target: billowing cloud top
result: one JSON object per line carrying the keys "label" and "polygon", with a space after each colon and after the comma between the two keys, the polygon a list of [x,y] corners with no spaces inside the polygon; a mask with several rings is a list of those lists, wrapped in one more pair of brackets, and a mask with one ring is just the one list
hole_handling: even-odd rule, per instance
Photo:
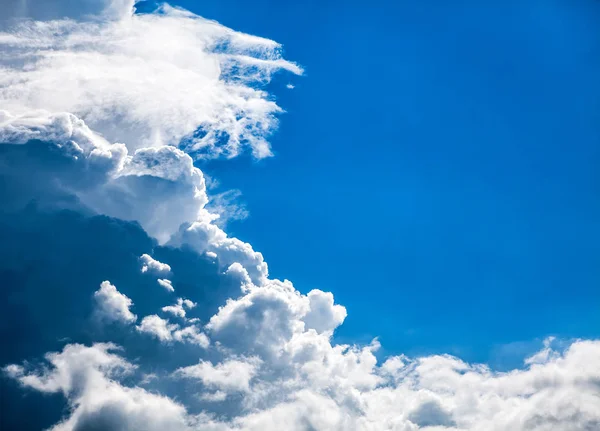
{"label": "billowing cloud top", "polygon": [[15,18],[26,15],[35,19],[9,21],[0,34],[0,144],[0,274],[2,278],[0,328],[5,348],[0,351],[3,372],[0,422],[3,429],[96,430],[373,430],[567,431],[600,429],[600,342],[592,340],[561,341],[550,339],[516,371],[500,372],[447,355],[377,357],[379,343],[341,345],[332,336],[348,315],[346,309],[335,301],[333,294],[316,289],[303,294],[291,282],[270,279],[266,259],[249,244],[227,234],[212,211],[204,174],[193,163],[197,157],[234,157],[247,148],[256,158],[272,155],[267,139],[281,110],[261,88],[277,70],[300,74],[300,67],[283,59],[277,42],[240,33],[166,4],[148,14],[134,14],[132,1],[87,0],[75,11],[60,0],[53,0],[54,10],[32,2],[8,2]]}

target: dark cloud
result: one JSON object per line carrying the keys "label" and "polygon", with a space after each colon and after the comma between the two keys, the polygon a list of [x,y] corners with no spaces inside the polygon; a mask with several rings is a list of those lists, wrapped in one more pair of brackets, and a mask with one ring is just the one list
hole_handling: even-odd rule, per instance
{"label": "dark cloud", "polygon": [[[132,326],[102,325],[92,319],[94,303],[93,294],[104,280],[108,280],[133,301],[132,311],[139,317],[159,313],[161,308],[174,302],[177,297],[189,298],[198,304],[186,314],[188,318],[198,318],[205,324],[227,297],[240,295],[239,280],[223,275],[215,260],[199,254],[190,248],[161,247],[136,223],[94,214],[70,194],[50,173],[58,170],[63,177],[76,177],[76,164],[65,158],[62,150],[42,142],[34,141],[24,145],[0,145],[0,276],[0,340],[5,348],[0,349],[0,366],[42,357],[46,352],[59,350],[67,343],[87,343],[108,340],[127,347],[127,356],[138,363],[142,371],[152,372],[158,363],[162,372],[195,362],[206,353],[198,346],[176,343],[164,348],[158,341],[137,332]],[[56,422],[63,412],[64,403],[59,396],[41,396],[37,393],[17,391],[15,383],[2,377],[2,393],[0,399],[2,429],[40,429]],[[146,253],[171,266],[169,277],[177,291],[170,293],[158,285],[156,274],[141,271],[140,256]],[[38,415],[24,420],[28,409],[39,411]],[[161,389],[169,392],[169,381],[160,383]],[[22,175],[26,169],[31,175]]]}

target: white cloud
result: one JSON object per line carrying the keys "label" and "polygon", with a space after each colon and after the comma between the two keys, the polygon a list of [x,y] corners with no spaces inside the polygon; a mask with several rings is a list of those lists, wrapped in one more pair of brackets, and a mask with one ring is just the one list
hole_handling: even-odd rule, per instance
{"label": "white cloud", "polygon": [[114,172],[106,183],[78,194],[81,200],[87,205],[98,212],[125,220],[138,221],[147,232],[164,244],[177,231],[181,224],[196,220],[204,214],[203,209],[208,201],[204,180],[201,171],[193,166],[192,159],[185,153],[173,147],[160,147],[139,149],[131,156],[127,156],[120,169]]}
{"label": "white cloud", "polygon": [[167,279],[158,279],[157,281],[159,285],[165,289],[170,292],[174,292],[175,289],[174,288],[172,284],[171,280]]}
{"label": "white cloud", "polygon": [[100,320],[109,323],[114,322],[133,323],[138,317],[129,310],[133,304],[131,299],[117,290],[115,286],[108,281],[103,281],[100,286],[100,289],[94,293],[94,297],[96,304],[95,314]]}
{"label": "white cloud", "polygon": [[301,295],[289,281],[283,282],[276,280],[268,280],[263,286],[246,285],[245,295],[235,299],[230,299],[210,320],[207,327],[211,333],[222,345],[240,353],[255,352],[266,358],[301,355],[302,346],[307,339],[321,339],[327,343],[335,328],[341,324],[346,316],[345,308],[334,303],[332,294],[313,289],[308,295]]}
{"label": "white cloud", "polygon": [[150,315],[143,318],[140,324],[136,328],[138,332],[148,334],[156,338],[163,343],[169,343],[174,341],[179,342],[193,344],[205,348],[209,346],[210,342],[206,334],[202,333],[194,324],[182,328],[180,325],[171,323],[167,320],[162,318],[157,315]]}
{"label": "white cloud", "polygon": [[136,327],[139,332],[149,334],[157,338],[161,341],[166,342],[173,340],[172,333],[179,326],[175,324],[170,324],[168,320],[163,319],[156,315],[150,315],[143,318],[140,324]]}
{"label": "white cloud", "polygon": [[210,341],[208,337],[198,329],[198,327],[194,325],[190,325],[173,331],[172,336],[173,340],[178,342],[194,344],[203,348],[207,348],[210,344]]}
{"label": "white cloud", "polygon": [[229,221],[238,221],[246,219],[249,214],[244,204],[240,203],[241,191],[234,189],[216,194],[211,194],[208,205],[206,207],[210,213],[218,215],[220,217],[214,222],[224,230]]}
{"label": "white cloud", "polygon": [[141,272],[144,273],[148,272],[156,274],[167,274],[171,272],[171,268],[168,264],[160,262],[161,261],[156,260],[147,254],[143,254],[140,258],[141,264],[142,262]]}
{"label": "white cloud", "polygon": [[84,205],[97,212],[126,220],[137,221],[152,236],[164,243],[185,223],[190,223],[202,218],[210,220],[215,219],[204,208],[208,200],[202,171],[194,167],[191,157],[180,150],[169,146],[139,149],[131,155],[123,144],[110,144],[89,129],[81,120],[70,114],[51,114],[42,111],[20,116],[16,116],[0,111],[0,141],[7,144],[22,144],[31,139],[43,140],[52,151],[52,157],[60,158],[65,167],[61,170],[52,169],[53,164],[43,165],[33,173],[21,170],[20,175],[41,177],[34,184],[43,191],[42,196],[49,195],[48,188],[53,187],[64,193],[74,194]]}
{"label": "white cloud", "polygon": [[333,294],[329,292],[325,292],[315,289],[307,294],[310,309],[303,318],[307,329],[315,329],[318,333],[331,332],[337,327],[343,323],[347,315],[346,309],[340,305],[334,305],[334,299]]}
{"label": "white cloud", "polygon": [[111,145],[106,140],[87,126],[84,121],[72,114],[63,112],[59,113],[50,113],[44,110],[30,111],[20,115],[13,115],[5,110],[0,110],[0,143],[23,144],[31,140],[39,139],[44,141],[61,143],[74,142],[85,150],[104,149]]}
{"label": "white cloud", "polygon": [[186,308],[190,309],[194,308],[197,304],[192,301],[188,299],[178,298],[176,304],[169,306],[162,307],[162,312],[169,313],[175,316],[182,318],[186,318]]}
{"label": "white cloud", "polygon": [[[446,355],[412,358],[398,356],[377,362],[378,340],[364,346],[334,344],[333,332],[346,319],[346,309],[335,302],[332,293],[315,290],[303,295],[288,281],[269,280],[267,262],[251,245],[227,235],[209,211],[205,177],[185,151],[161,144],[174,143],[202,128],[185,146],[186,151],[202,150],[210,156],[234,156],[247,146],[257,158],[272,154],[265,139],[276,124],[277,105],[257,86],[268,81],[272,72],[281,68],[300,73],[296,65],[284,61],[275,42],[239,33],[166,5],[159,14],[131,16],[129,0],[95,4],[103,19],[27,22],[0,34],[3,72],[0,76],[0,104],[9,111],[0,111],[0,141],[19,145],[36,138],[47,143],[55,156],[64,158],[63,170],[41,164],[40,170],[20,168],[24,177],[34,176],[42,191],[50,185],[77,197],[86,207],[103,214],[137,222],[163,245],[188,247],[217,261],[223,278],[239,282],[240,290],[211,317],[203,332],[195,318],[178,325],[156,315],[145,316],[135,330],[153,337],[170,349],[178,342],[206,348],[189,365],[156,362],[136,379],[136,367],[118,354],[112,344],[67,345],[62,352],[46,354],[47,367],[11,364],[3,371],[24,386],[45,393],[63,392],[70,405],[66,416],[53,430],[113,429],[142,430],[299,430],[415,431],[419,430],[506,431],[592,430],[600,428],[600,341],[576,341],[565,351],[555,350],[551,339],[519,369],[502,373]],[[131,300],[106,281],[94,295],[97,315],[109,321],[135,322]],[[139,388],[155,370],[153,382],[161,389],[160,375],[186,379],[204,411],[196,416],[198,405],[183,405],[166,396]],[[175,304],[161,310],[183,319],[196,304],[180,297]],[[165,275],[171,267],[142,254],[142,271]],[[162,277],[157,283],[173,292],[171,281]],[[160,354],[143,362],[161,361]],[[181,391],[172,396],[184,399]]]}
{"label": "white cloud", "polygon": [[0,20],[13,18],[28,18],[38,20],[45,20],[65,18],[80,19],[91,19],[96,15],[100,15],[104,18],[113,19],[120,19],[131,14],[134,4],[134,0],[79,0],[76,2],[72,2],[61,0],[2,0],[2,4],[3,12]]}
{"label": "white cloud", "polygon": [[185,137],[189,151],[199,151],[210,157],[220,156],[233,157],[247,146],[257,158],[271,156],[271,150],[266,138],[277,125],[276,115],[282,110],[257,85],[267,82],[273,72],[284,69],[298,74],[302,72],[298,66],[281,58],[279,45],[271,40],[236,32],[217,23],[167,5],[161,6],[160,13],[135,15],[128,13],[132,2],[114,0],[108,9],[118,20],[92,20],[85,22],[69,20],[39,22],[24,21],[0,34],[3,72],[0,76],[0,106],[18,115],[37,109],[44,109],[53,112],[70,112],[82,118],[95,129],[112,141],[125,142],[130,149],[168,144],[178,144]]}
{"label": "white cloud", "polygon": [[[207,412],[194,416],[183,406],[164,396],[150,393],[139,387],[126,387],[119,383],[123,375],[131,375],[135,367],[111,351],[115,346],[100,344],[89,347],[69,345],[60,353],[48,353],[46,357],[51,366],[35,370],[26,365],[11,365],[4,368],[5,373],[27,387],[44,392],[62,392],[73,406],[69,414],[54,430],[75,430],[92,421],[109,429],[158,429],[159,425],[175,431],[190,430],[228,430],[249,431],[304,430],[308,429],[374,431],[382,430],[541,431],[575,431],[596,429],[600,421],[598,380],[600,376],[600,341],[578,341],[545,362],[505,373],[494,372],[484,366],[468,364],[449,356],[433,356],[402,360],[403,365],[387,377],[381,377],[382,368],[375,365],[356,368],[368,353],[335,349],[331,357],[303,363],[315,368],[311,379],[301,374],[284,375],[271,368],[267,375],[264,364],[256,358],[233,357],[216,365],[206,361],[175,370],[174,376],[200,382],[199,395],[210,402],[221,402],[230,394],[241,393],[256,404],[228,412],[232,418],[218,420]],[[350,379],[352,371],[377,377],[366,386],[367,378]]]}
{"label": "white cloud", "polygon": [[243,358],[243,360],[235,359],[231,359],[225,362],[214,365],[207,361],[200,361],[198,364],[177,369],[174,374],[175,376],[190,379],[195,379],[200,381],[207,387],[213,390],[218,394],[228,394],[236,392],[249,392],[250,388],[250,381],[257,372],[257,367],[260,362],[257,358]]}
{"label": "white cloud", "polygon": [[256,284],[261,284],[265,282],[268,275],[268,267],[261,253],[254,251],[251,245],[236,238],[231,238],[220,228],[213,223],[209,216],[204,217],[188,226],[182,225],[179,231],[170,240],[169,245],[176,246],[180,246],[186,244],[190,246],[199,253],[215,253],[219,263],[222,268],[228,268],[234,263],[239,263],[244,267],[252,281]]}
{"label": "white cloud", "polygon": [[119,376],[132,373],[135,367],[111,351],[116,347],[110,344],[96,344],[91,347],[79,345],[67,345],[62,352],[45,355],[50,368],[35,372],[28,372],[24,367],[14,366],[5,368],[6,372],[26,387],[49,393],[62,392],[69,402],[70,407],[69,415],[51,428],[52,431],[70,431],[88,429],[125,429],[133,431],[192,430],[190,423],[193,419],[187,415],[185,408],[169,398],[149,392],[139,387],[129,388],[118,383]]}

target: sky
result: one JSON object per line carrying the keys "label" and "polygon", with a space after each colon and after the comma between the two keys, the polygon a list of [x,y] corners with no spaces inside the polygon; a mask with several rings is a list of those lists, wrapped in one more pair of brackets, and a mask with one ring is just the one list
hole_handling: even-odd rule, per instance
{"label": "sky", "polygon": [[0,370],[0,428],[27,430],[355,430],[436,431],[517,430],[592,430],[600,427],[600,288],[600,151],[600,3],[592,0],[458,2],[420,1],[174,1],[169,4],[123,0],[0,0],[0,219]]}
{"label": "sky", "polygon": [[[600,329],[600,224],[600,179],[597,168],[600,157],[600,54],[600,3],[589,1],[438,2],[251,2],[182,2],[184,6],[238,29],[281,41],[287,56],[299,62],[307,70],[302,78],[281,77],[275,88],[291,82],[296,88],[276,94],[286,112],[273,139],[276,157],[254,165],[241,160],[205,167],[228,187],[241,189],[251,217],[230,227],[238,235],[256,245],[269,259],[272,274],[291,279],[302,292],[317,287],[333,291],[350,312],[338,335],[343,338],[379,336],[385,346],[395,352],[453,351],[473,361],[502,360],[493,354],[502,344],[529,341],[552,335],[567,337],[595,337]],[[368,233],[349,234],[368,223]],[[307,255],[319,263],[307,266]]]}

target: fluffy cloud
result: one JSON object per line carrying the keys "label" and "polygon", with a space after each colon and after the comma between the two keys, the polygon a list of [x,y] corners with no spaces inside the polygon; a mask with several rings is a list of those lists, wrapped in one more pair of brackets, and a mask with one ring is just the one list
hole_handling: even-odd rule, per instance
{"label": "fluffy cloud", "polygon": [[5,368],[6,373],[20,382],[23,386],[47,393],[61,392],[68,399],[71,409],[70,415],[51,428],[55,431],[106,429],[151,430],[189,430],[185,408],[168,398],[148,392],[137,387],[131,388],[120,385],[115,379],[131,374],[136,367],[112,352],[117,347],[110,344],[96,344],[90,348],[80,345],[67,345],[61,353],[47,354],[46,359],[51,367],[45,371],[28,373],[23,366],[10,366]]}
{"label": "fluffy cloud", "polygon": [[231,359],[221,363],[214,365],[207,361],[202,361],[196,365],[180,368],[174,372],[174,376],[190,379],[198,380],[202,382],[206,388],[216,391],[205,398],[222,401],[221,397],[231,393],[240,392],[250,392],[250,380],[255,376],[259,362],[256,358],[243,358],[243,360],[237,359]]}
{"label": "fluffy cloud", "polygon": [[342,323],[346,315],[345,308],[334,303],[332,294],[313,289],[308,295],[301,295],[291,283],[274,280],[269,280],[266,284],[259,286],[249,285],[246,289],[246,294],[237,299],[230,299],[210,320],[207,326],[214,338],[224,346],[240,353],[252,352],[266,358],[301,355],[304,348],[303,344],[307,337],[319,338],[327,342],[334,329]]}
{"label": "fluffy cloud", "polygon": [[100,289],[94,293],[94,298],[96,302],[96,316],[102,321],[110,323],[115,322],[132,323],[136,321],[137,317],[129,310],[133,304],[131,299],[117,290],[115,286],[108,281],[103,281],[100,286]]}
{"label": "fluffy cloud", "polygon": [[204,208],[208,201],[202,172],[194,167],[191,157],[180,150],[168,146],[138,149],[131,155],[123,144],[110,144],[89,129],[83,121],[70,114],[51,114],[44,111],[17,117],[6,113],[0,113],[0,139],[3,144],[23,144],[29,147],[37,145],[37,150],[27,155],[27,163],[39,168],[24,177],[21,167],[6,168],[4,174],[18,176],[33,191],[23,194],[29,198],[33,195],[46,199],[59,193],[73,195],[86,207],[96,212],[140,223],[147,232],[163,243],[168,241],[172,234],[177,232],[181,224],[193,222],[202,217],[214,219]]}
{"label": "fluffy cloud", "polygon": [[176,304],[169,306],[162,307],[162,312],[169,313],[175,316],[182,318],[186,318],[186,309],[193,309],[196,305],[194,302],[188,299],[178,298]]}
{"label": "fluffy cloud", "polygon": [[178,326],[174,324],[170,324],[167,319],[163,319],[156,315],[151,315],[143,318],[139,326],[137,326],[137,330],[140,332],[149,334],[156,337],[160,340],[165,342],[173,340],[172,333]]}
{"label": "fluffy cloud", "polygon": [[283,378],[261,375],[261,362],[256,358],[233,358],[216,365],[205,361],[176,370],[173,377],[199,381],[209,393],[204,393],[210,405],[223,399],[218,396],[242,392],[263,405],[259,408],[243,409],[229,420],[217,419],[205,411],[196,414],[167,397],[150,393],[136,386],[128,387],[118,381],[134,372],[136,367],[111,351],[115,346],[100,344],[89,347],[69,345],[60,353],[50,353],[45,356],[52,367],[29,371],[28,366],[9,365],[4,372],[24,386],[43,392],[63,392],[74,409],[55,429],[84,429],[81,424],[93,420],[115,429],[139,429],[144,420],[151,419],[174,430],[276,430],[280,429],[301,430],[315,429],[338,430],[348,429],[365,430],[493,430],[538,431],[555,430],[568,431],[595,429],[600,423],[598,380],[600,376],[600,342],[579,341],[545,361],[520,370],[502,373],[494,372],[485,366],[468,364],[449,356],[434,356],[402,360],[403,365],[391,373],[378,366],[364,367],[358,372],[375,377],[369,385],[365,376],[345,385],[336,385],[336,380],[361,361],[360,357],[340,349],[335,354],[339,363],[346,363],[345,369],[336,369],[325,363],[313,364],[322,375],[322,385],[318,379],[299,382],[298,376]]}
{"label": "fluffy cloud", "polygon": [[222,155],[233,158],[246,146],[259,158],[271,155],[270,145],[265,138],[276,125],[276,115],[282,110],[256,86],[268,82],[272,73],[283,69],[299,74],[302,70],[296,65],[281,58],[279,45],[270,40],[237,32],[183,10],[164,5],[156,13],[131,15],[131,1],[115,0],[94,8],[120,20],[60,20],[40,22],[24,21],[0,34],[3,72],[0,78],[0,106],[18,115],[41,108],[52,112],[70,112],[82,118],[96,130],[113,141],[125,142],[130,149],[167,144],[183,145],[191,151],[210,157]]}
{"label": "fluffy cloud", "polygon": [[108,141],[90,129],[83,120],[70,113],[50,113],[44,110],[32,111],[19,115],[13,115],[8,111],[0,110],[0,143],[23,144],[35,139],[51,142],[63,143],[74,142],[83,149],[90,151],[96,149],[104,149],[109,147]]}
{"label": "fluffy cloud", "polygon": [[141,272],[144,273],[148,272],[156,274],[167,274],[171,272],[171,268],[168,264],[160,262],[161,261],[156,260],[147,254],[143,254],[140,258],[141,264],[142,264],[141,268]]}
{"label": "fluffy cloud", "polygon": [[217,258],[220,265],[224,269],[229,268],[232,264],[237,263],[241,264],[247,272],[251,280],[256,284],[262,284],[266,281],[268,274],[268,266],[260,252],[254,251],[251,245],[236,238],[231,238],[219,227],[213,223],[213,219],[205,215],[202,219],[197,221],[189,225],[182,225],[177,233],[172,236],[169,245],[178,246],[185,244],[190,246],[199,253],[211,253]]}
{"label": "fluffy cloud", "polygon": [[171,323],[166,319],[161,318],[157,315],[150,315],[143,318],[140,324],[136,328],[138,332],[149,334],[164,343],[169,343],[174,341],[193,344],[205,348],[210,344],[208,337],[203,333],[193,324],[183,328],[177,324]]}
{"label": "fluffy cloud", "polygon": [[[91,291],[58,290],[65,304],[60,310],[76,309],[78,323],[94,314],[106,322],[134,323],[133,300],[142,319],[136,326],[103,325],[101,333],[73,328],[71,314],[55,312],[56,329],[39,338],[41,352],[56,350],[57,335],[77,340],[46,355],[44,365],[15,359],[6,360],[3,373],[13,382],[38,393],[62,393],[68,405],[63,418],[54,423],[53,430],[121,429],[126,430],[353,430],[570,431],[600,428],[600,341],[574,341],[565,349],[555,348],[551,339],[519,369],[503,373],[447,355],[377,358],[378,340],[366,345],[338,345],[332,336],[348,315],[331,293],[315,289],[303,295],[289,281],[270,280],[264,257],[249,244],[228,235],[216,216],[234,212],[229,200],[233,194],[217,196],[211,207],[204,175],[194,164],[194,157],[233,157],[247,147],[258,159],[272,154],[266,138],[276,124],[277,106],[260,87],[279,69],[300,73],[299,67],[282,59],[276,42],[236,32],[184,11],[163,5],[157,13],[131,15],[131,0],[88,0],[67,13],[71,19],[22,22],[0,33],[0,104],[0,140],[4,145],[0,154],[3,201],[0,228],[8,244],[1,248],[4,272],[16,283],[1,294],[18,305],[10,316],[29,310],[30,335],[41,331],[49,306],[27,308],[40,279],[54,280],[76,264],[75,280],[94,279],[91,290],[103,279],[114,280],[129,297],[106,280],[90,299]],[[13,338],[9,348],[25,360],[35,357],[34,349],[17,350],[21,340]],[[45,247],[42,251],[20,249],[20,236]],[[182,296],[170,305],[164,305],[174,290],[172,279]],[[162,312],[178,318],[177,324],[154,313]],[[93,342],[118,339],[123,346]],[[57,259],[68,250],[69,263]],[[15,236],[6,233],[25,225]],[[34,4],[23,3],[23,14]],[[12,329],[12,319],[0,327]],[[89,252],[102,243],[101,252]],[[15,396],[10,402],[28,402]]]}
{"label": "fluffy cloud", "polygon": [[167,279],[158,279],[157,281],[159,285],[169,292],[174,292],[175,289],[174,288],[172,284],[171,280]]}

